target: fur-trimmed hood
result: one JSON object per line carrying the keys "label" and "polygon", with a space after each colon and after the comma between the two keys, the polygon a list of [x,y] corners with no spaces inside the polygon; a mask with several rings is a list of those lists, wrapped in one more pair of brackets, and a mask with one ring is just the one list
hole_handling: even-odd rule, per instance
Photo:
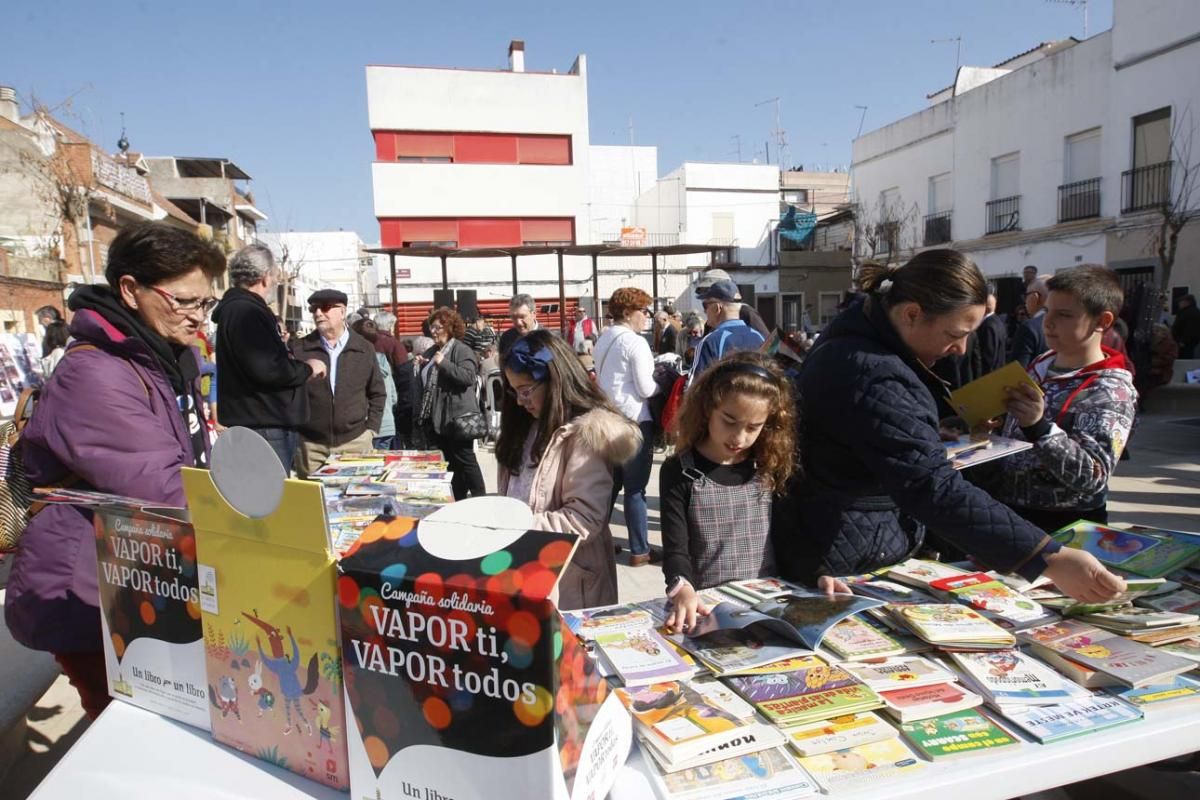
{"label": "fur-trimmed hood", "polygon": [[638,425],[624,416],[604,408],[596,408],[572,420],[564,428],[564,434],[568,436],[579,436],[582,444],[590,450],[603,455],[610,466],[622,464],[631,459],[637,452],[641,444],[642,437]]}

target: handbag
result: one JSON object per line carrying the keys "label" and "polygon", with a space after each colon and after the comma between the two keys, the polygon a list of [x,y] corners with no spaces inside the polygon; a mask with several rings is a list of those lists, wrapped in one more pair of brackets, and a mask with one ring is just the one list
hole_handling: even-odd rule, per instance
{"label": "handbag", "polygon": [[474,440],[481,439],[487,436],[489,429],[485,415],[478,411],[471,411],[447,421],[444,426],[443,434],[452,440]]}
{"label": "handbag", "polygon": [[13,419],[0,426],[0,552],[7,552],[15,550],[28,522],[45,505],[34,501],[34,495],[20,454],[19,439],[39,394],[36,390],[27,388],[22,391]]}

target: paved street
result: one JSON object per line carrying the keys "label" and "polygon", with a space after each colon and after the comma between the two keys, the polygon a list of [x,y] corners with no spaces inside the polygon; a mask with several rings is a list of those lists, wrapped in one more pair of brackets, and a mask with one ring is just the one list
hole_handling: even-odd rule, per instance
{"label": "paved street", "polygon": [[[1155,526],[1191,530],[1200,528],[1200,420],[1181,421],[1163,417],[1143,417],[1133,438],[1132,460],[1121,462],[1111,485],[1110,508],[1113,522],[1137,522]],[[29,751],[18,761],[2,784],[4,800],[24,799],[80,735],[86,725],[76,695],[62,677],[30,713]],[[1194,800],[1200,796],[1200,773],[1177,773],[1141,768],[1038,795],[1047,800]],[[639,600],[657,596],[663,589],[662,572],[656,564],[632,569],[626,549],[617,559],[621,600]],[[650,538],[653,545],[661,544],[658,508],[657,473],[664,456],[656,455],[648,496]],[[490,452],[480,452],[480,460],[490,489],[495,486],[495,465]],[[619,501],[613,520],[614,535],[620,545],[628,542]]]}

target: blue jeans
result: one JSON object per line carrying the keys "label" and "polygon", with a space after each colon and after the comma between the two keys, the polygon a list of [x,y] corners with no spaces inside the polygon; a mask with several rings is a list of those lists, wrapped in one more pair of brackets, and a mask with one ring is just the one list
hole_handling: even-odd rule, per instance
{"label": "blue jeans", "polygon": [[299,434],[297,430],[292,428],[272,427],[251,428],[265,440],[280,459],[286,473],[290,475],[293,471],[295,458],[299,445]]}
{"label": "blue jeans", "polygon": [[637,453],[620,468],[621,486],[624,492],[623,508],[626,526],[628,531],[630,551],[632,555],[643,555],[649,553],[647,510],[645,491],[650,477],[653,460],[653,450],[654,438],[652,421],[638,422],[642,435],[642,443]]}

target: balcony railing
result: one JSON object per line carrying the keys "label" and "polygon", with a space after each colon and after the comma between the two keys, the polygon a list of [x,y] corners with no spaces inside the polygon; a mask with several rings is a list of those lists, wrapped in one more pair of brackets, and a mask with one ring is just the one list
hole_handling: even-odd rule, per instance
{"label": "balcony railing", "polygon": [[133,168],[119,164],[113,160],[92,152],[92,167],[96,182],[119,193],[148,205],[152,202],[148,181]]}
{"label": "balcony railing", "polygon": [[1171,188],[1171,160],[1132,169],[1122,173],[1122,213],[1134,212],[1158,207],[1168,202]]}
{"label": "balcony railing", "polygon": [[1017,195],[990,201],[986,203],[986,218],[987,222],[986,231],[987,235],[1020,230],[1020,196]]}
{"label": "balcony railing", "polygon": [[1100,216],[1101,196],[1100,192],[1101,178],[1092,179],[1065,184],[1058,187],[1058,223]]}
{"label": "balcony railing", "polygon": [[925,215],[924,220],[924,237],[923,242],[925,246],[947,243],[952,241],[951,226],[952,210]]}

